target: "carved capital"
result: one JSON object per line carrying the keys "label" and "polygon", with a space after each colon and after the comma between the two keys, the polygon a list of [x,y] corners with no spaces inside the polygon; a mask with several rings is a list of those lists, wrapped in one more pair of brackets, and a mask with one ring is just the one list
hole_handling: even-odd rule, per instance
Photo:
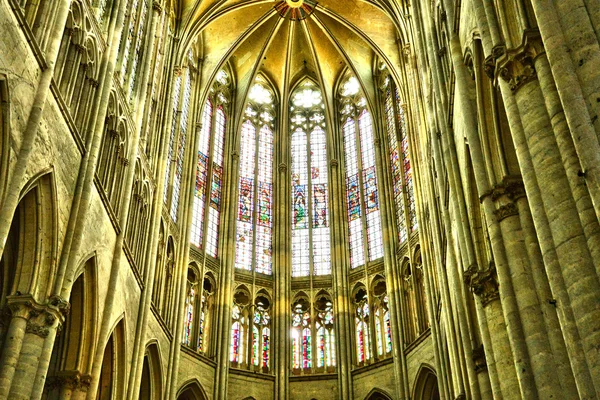
{"label": "carved capital", "polygon": [[411,54],[411,47],[410,43],[403,44],[402,51],[406,57],[409,57]]}
{"label": "carved capital", "polygon": [[59,371],[57,375],[48,378],[46,384],[50,389],[57,388],[64,388],[69,389],[73,391],[87,391],[91,383],[92,379],[90,375],[83,375],[77,371]]}
{"label": "carved capital", "polygon": [[438,57],[440,57],[440,58],[445,56],[447,52],[447,48],[444,46],[439,49],[437,53]]}
{"label": "carved capital", "polygon": [[484,70],[486,74],[489,78],[493,80],[495,75],[496,64],[496,60],[494,56],[490,55],[485,59],[484,66]]}
{"label": "carved capital", "polygon": [[337,168],[339,165],[339,161],[336,159],[332,159],[331,161],[330,159],[330,164],[331,168]]}
{"label": "carved capital", "polygon": [[499,222],[504,221],[503,220],[512,216],[518,216],[518,209],[516,205],[512,202],[504,205],[500,207],[496,210],[494,212],[496,217],[498,221]]}
{"label": "carved capital", "polygon": [[504,179],[505,194],[512,200],[515,201],[521,198],[526,196],[525,189],[522,180],[519,178],[512,178],[508,177]]}
{"label": "carved capital", "polygon": [[287,164],[283,163],[280,163],[278,167],[280,173],[287,173],[288,169],[288,168]]}
{"label": "carved capital", "polygon": [[533,80],[537,79],[534,63],[536,58],[545,52],[541,38],[537,30],[533,30],[525,33],[523,41],[521,45],[515,49],[507,50],[505,54],[498,59],[498,73],[499,77],[508,82],[511,91],[516,92],[527,83]]}
{"label": "carved capital", "polygon": [[162,6],[159,1],[154,1],[152,5],[153,10],[159,13],[161,13],[163,9]]}
{"label": "carved capital", "polygon": [[498,283],[496,273],[495,266],[492,261],[486,269],[479,269],[477,265],[472,265],[465,271],[464,276],[465,283],[468,285],[473,293],[480,297],[483,306],[485,307],[493,301],[499,298]]}
{"label": "carved capital", "polygon": [[240,156],[239,153],[240,152],[235,151],[231,153],[232,160],[235,161],[239,161]]}

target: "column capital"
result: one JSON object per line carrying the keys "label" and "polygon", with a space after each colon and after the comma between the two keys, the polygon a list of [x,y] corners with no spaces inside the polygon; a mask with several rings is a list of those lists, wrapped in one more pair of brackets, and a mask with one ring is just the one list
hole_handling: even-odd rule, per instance
{"label": "column capital", "polygon": [[483,269],[479,269],[478,265],[476,264],[471,265],[464,273],[464,281],[471,289],[473,293],[480,297],[483,306],[485,307],[493,301],[499,298],[499,294],[497,278],[495,266],[492,260],[487,268]]}
{"label": "column capital", "polygon": [[472,358],[474,362],[475,368],[475,372],[478,373],[485,372],[487,369],[487,365],[486,361],[484,348],[483,345],[479,345],[481,346],[475,347],[472,351]]}
{"label": "column capital", "polygon": [[537,29],[532,29],[525,32],[521,45],[514,49],[507,50],[497,61],[497,72],[498,76],[509,84],[511,91],[516,92],[527,83],[537,78],[534,62],[537,57],[545,53],[541,37]]}
{"label": "column capital", "polygon": [[519,214],[517,206],[512,202],[510,202],[500,207],[494,211],[494,213],[498,222],[500,222],[507,218],[511,217],[512,216],[516,216]]}

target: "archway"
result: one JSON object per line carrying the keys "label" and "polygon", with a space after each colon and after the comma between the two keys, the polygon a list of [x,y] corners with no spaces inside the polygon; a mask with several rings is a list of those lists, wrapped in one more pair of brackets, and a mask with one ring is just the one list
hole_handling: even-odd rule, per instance
{"label": "archway", "polygon": [[209,400],[204,390],[200,384],[197,380],[192,380],[184,385],[179,391],[177,396],[177,400]]}
{"label": "archway", "polygon": [[162,398],[162,378],[158,348],[155,342],[148,346],[144,357],[141,383],[139,395],[139,399],[149,400]]}
{"label": "archway", "polygon": [[382,390],[375,388],[366,396],[365,400],[392,400],[391,396],[390,396]]}
{"label": "archway", "polygon": [[440,399],[437,377],[433,369],[425,365],[422,365],[416,379],[413,392],[413,398],[416,400],[436,400]]}

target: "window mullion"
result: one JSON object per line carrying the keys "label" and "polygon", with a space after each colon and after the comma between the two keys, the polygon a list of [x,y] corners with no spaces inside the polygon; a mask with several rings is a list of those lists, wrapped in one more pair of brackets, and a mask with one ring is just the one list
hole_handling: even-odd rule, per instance
{"label": "window mullion", "polygon": [[257,236],[257,222],[259,210],[258,198],[259,192],[259,175],[260,141],[261,130],[259,126],[255,128],[255,139],[254,169],[254,176],[253,181],[254,185],[253,189],[252,220],[252,235],[253,239],[252,243],[252,247],[251,270],[254,276],[256,273],[256,252],[257,242],[256,244]]}
{"label": "window mullion", "polygon": [[307,220],[309,235],[308,234],[309,242],[309,275],[311,278],[312,283],[312,276],[314,276],[314,269],[313,248],[313,228],[312,224],[313,202],[312,172],[311,145],[311,133],[309,129],[307,129],[306,136],[306,142],[307,172],[307,211]]}
{"label": "window mullion", "polygon": [[368,236],[368,229],[366,221],[366,210],[364,186],[364,176],[361,142],[361,132],[360,125],[358,121],[358,117],[354,117],[353,122],[355,125],[355,137],[357,152],[358,176],[360,199],[361,219],[361,223],[364,234],[362,235],[363,243],[364,261],[365,271],[370,258],[369,259]]}

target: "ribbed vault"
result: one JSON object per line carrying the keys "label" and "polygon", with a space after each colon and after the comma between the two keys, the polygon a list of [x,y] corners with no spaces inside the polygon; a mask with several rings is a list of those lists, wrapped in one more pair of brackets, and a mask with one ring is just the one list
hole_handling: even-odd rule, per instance
{"label": "ribbed vault", "polygon": [[387,64],[398,80],[401,61],[399,47],[402,42],[402,28],[392,21],[401,21],[402,17],[390,18],[392,14],[398,16],[402,14],[386,1],[351,0],[347,1],[325,0],[317,3],[311,15],[302,20],[292,20],[289,15],[282,17],[277,7],[281,1],[265,0],[182,0],[179,16],[181,23],[181,44],[184,49],[198,38],[203,64],[201,70],[202,92],[206,94],[217,72],[228,63],[237,81],[234,120],[243,112],[249,88],[260,71],[272,82],[279,97],[283,99],[287,98],[290,87],[306,76],[312,77],[323,88],[329,117],[333,116],[335,86],[343,72],[348,70],[358,77],[370,105],[374,105],[375,85],[373,78],[373,67],[377,59]]}

